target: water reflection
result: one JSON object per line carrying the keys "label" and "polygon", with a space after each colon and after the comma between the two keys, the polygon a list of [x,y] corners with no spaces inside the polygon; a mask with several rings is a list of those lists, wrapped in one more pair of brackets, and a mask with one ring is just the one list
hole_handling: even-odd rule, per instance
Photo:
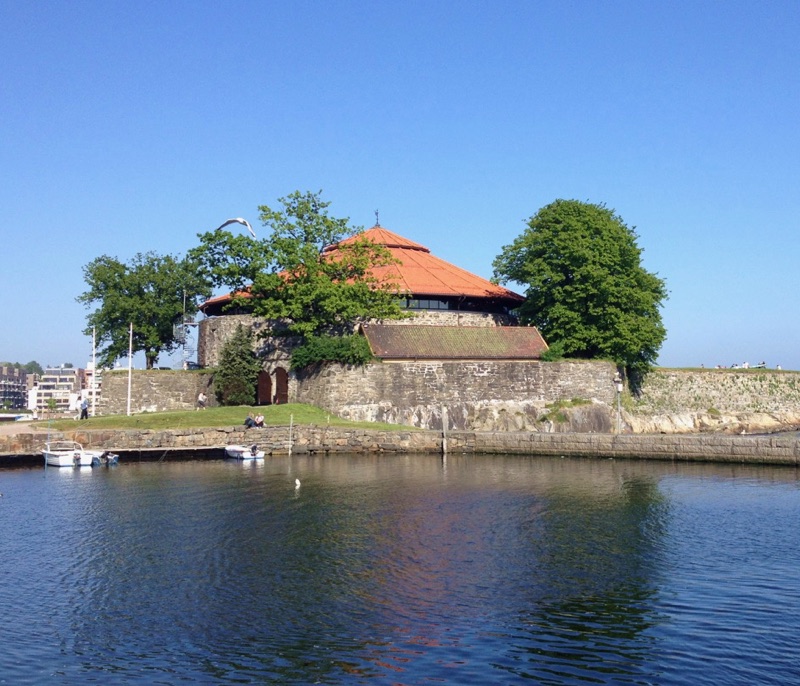
{"label": "water reflection", "polygon": [[[779,594],[785,607],[768,619],[785,630],[800,607],[800,591],[794,578],[776,585],[769,573],[789,571],[798,560],[798,534],[787,527],[771,541],[774,516],[800,504],[795,470],[514,457],[346,456],[269,459],[257,467],[232,462],[124,464],[113,470],[59,470],[16,472],[4,475],[0,542],[16,564],[3,566],[0,606],[11,621],[0,627],[0,642],[15,646],[0,658],[0,673],[19,684],[58,674],[60,683],[278,682],[283,683],[519,683],[668,683],[675,671],[702,684],[707,655],[717,656],[716,683],[737,683],[719,668],[720,643],[697,620],[713,608],[732,608],[730,624],[765,616],[759,599]],[[758,552],[769,561],[758,573],[738,574],[736,590],[716,583],[744,559]],[[762,667],[782,640],[763,631],[747,659]],[[745,528],[752,544],[732,553],[728,536]],[[685,628],[705,636],[687,658]],[[779,671],[793,666],[787,656]]]}

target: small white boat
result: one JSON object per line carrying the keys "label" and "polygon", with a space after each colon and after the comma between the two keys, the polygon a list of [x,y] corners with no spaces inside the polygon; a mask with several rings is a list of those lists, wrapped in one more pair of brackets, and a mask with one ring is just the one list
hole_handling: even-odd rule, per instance
{"label": "small white boat", "polygon": [[264,452],[258,449],[258,445],[254,445],[247,447],[239,445],[230,445],[225,448],[226,457],[239,460],[264,460]]}
{"label": "small white boat", "polygon": [[100,458],[106,451],[98,450],[88,450],[83,448],[81,444],[73,441],[63,440],[58,441],[50,441],[45,443],[45,447],[42,451],[45,459],[46,465],[64,467],[91,466],[95,457]]}

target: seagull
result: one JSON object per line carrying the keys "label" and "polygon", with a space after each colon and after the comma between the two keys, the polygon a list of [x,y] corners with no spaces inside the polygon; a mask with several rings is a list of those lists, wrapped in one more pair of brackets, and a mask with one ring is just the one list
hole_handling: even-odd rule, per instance
{"label": "seagull", "polygon": [[296,477],[295,482],[295,488],[300,488],[301,484],[301,483],[298,477],[297,479]]}
{"label": "seagull", "polygon": [[218,231],[233,223],[238,223],[244,225],[247,229],[253,238],[256,238],[256,234],[251,226],[248,221],[242,218],[233,218],[227,220],[220,226],[215,230]]}

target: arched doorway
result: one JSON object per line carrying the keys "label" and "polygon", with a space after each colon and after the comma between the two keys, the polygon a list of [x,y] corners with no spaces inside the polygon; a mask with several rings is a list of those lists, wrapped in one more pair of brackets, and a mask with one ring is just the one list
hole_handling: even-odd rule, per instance
{"label": "arched doorway", "polygon": [[288,373],[283,367],[277,367],[275,370],[275,404],[283,404],[288,403]]}
{"label": "arched doorway", "polygon": [[261,370],[258,375],[256,395],[256,405],[268,405],[272,403],[272,381],[271,376],[268,371]]}

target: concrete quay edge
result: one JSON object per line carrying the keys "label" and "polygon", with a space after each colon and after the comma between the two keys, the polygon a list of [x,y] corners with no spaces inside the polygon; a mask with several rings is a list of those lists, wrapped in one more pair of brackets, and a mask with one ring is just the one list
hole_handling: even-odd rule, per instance
{"label": "concrete quay edge", "polygon": [[[49,433],[50,440],[66,439],[78,441],[87,448],[112,450],[117,452],[220,449],[229,444],[257,445],[269,455],[288,454],[290,445],[293,454],[402,453],[442,454],[444,438],[448,454],[515,454],[566,457],[611,458],[768,464],[797,466],[800,462],[800,439],[795,435],[746,436],[722,434],[621,434],[449,431],[443,436],[442,432],[410,429],[382,430],[321,427],[310,425],[291,428],[284,426],[249,429],[239,426],[208,429],[153,430],[74,430]],[[0,457],[38,455],[49,436],[45,431],[28,432],[0,435]]]}

